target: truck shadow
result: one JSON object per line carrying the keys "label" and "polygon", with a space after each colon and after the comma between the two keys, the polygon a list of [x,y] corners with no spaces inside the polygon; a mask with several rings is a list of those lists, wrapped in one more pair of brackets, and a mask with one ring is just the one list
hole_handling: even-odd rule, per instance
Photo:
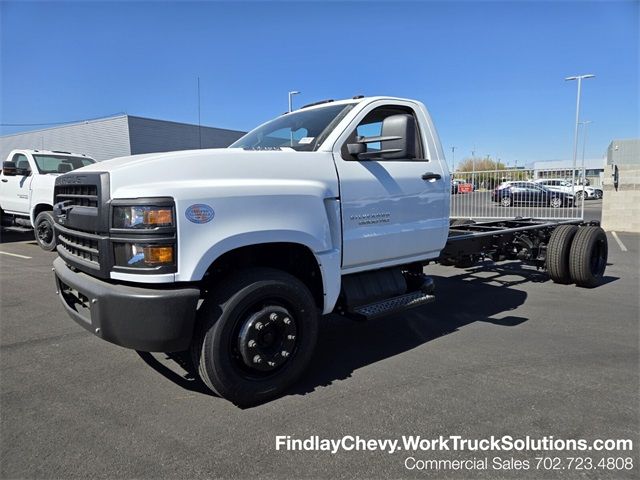
{"label": "truck shadow", "polygon": [[37,244],[34,238],[34,234],[33,230],[19,227],[10,227],[2,226],[0,230],[0,244],[13,243],[18,242],[33,241],[33,245],[38,245]]}
{"label": "truck shadow", "polygon": [[[475,322],[484,322],[507,327],[514,327],[528,320],[522,317],[503,315],[523,304],[527,297],[527,293],[511,287],[525,282],[542,281],[543,274],[538,278],[535,271],[521,269],[515,265],[506,267],[502,265],[499,269],[473,268],[451,277],[432,276],[436,283],[436,301],[426,306],[366,322],[359,322],[337,315],[330,315],[323,319],[316,352],[303,379],[284,395],[306,395],[321,387],[349,378],[355,370],[408,351],[445,335],[455,332],[462,327]],[[199,378],[187,352],[156,354],[138,352],[143,361],[154,370],[186,390],[206,394],[211,394]]]}
{"label": "truck shadow", "polygon": [[471,269],[453,277],[432,276],[436,284],[436,301],[429,305],[367,322],[355,322],[336,315],[329,316],[323,326],[317,349],[306,375],[289,393],[305,395],[318,388],[349,377],[355,370],[416,348],[440,337],[450,334],[471,323],[483,322],[506,327],[514,327],[526,322],[527,318],[502,314],[523,305],[528,293],[512,288],[518,284],[532,281],[530,270],[526,278],[520,277],[518,269],[496,272],[488,278],[486,269],[481,276],[476,275],[479,271]]}

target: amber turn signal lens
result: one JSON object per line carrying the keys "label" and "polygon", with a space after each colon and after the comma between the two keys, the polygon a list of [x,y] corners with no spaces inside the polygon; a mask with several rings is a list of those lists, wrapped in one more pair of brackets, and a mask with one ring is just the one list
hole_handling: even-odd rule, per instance
{"label": "amber turn signal lens", "polygon": [[172,209],[149,209],[144,212],[144,224],[149,225],[172,225]]}
{"label": "amber turn signal lens", "polygon": [[172,264],[174,259],[173,258],[173,247],[169,246],[152,246],[146,247],[146,245],[143,249],[144,255],[144,259],[145,263],[150,265],[163,264]]}

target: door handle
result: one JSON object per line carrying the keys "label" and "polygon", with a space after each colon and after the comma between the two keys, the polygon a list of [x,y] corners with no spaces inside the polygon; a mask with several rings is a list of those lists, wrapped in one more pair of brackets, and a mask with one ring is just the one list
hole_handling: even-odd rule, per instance
{"label": "door handle", "polygon": [[4,183],[8,182],[8,179],[4,179],[4,178],[0,180]]}
{"label": "door handle", "polygon": [[440,174],[431,172],[426,172],[428,173],[423,174],[421,178],[426,181],[431,180],[438,180],[442,178]]}

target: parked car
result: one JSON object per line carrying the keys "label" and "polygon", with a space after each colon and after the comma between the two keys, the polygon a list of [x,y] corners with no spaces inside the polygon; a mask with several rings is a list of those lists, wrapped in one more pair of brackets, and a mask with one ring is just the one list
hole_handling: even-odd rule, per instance
{"label": "parked car", "polygon": [[93,164],[95,160],[83,154],[75,154],[68,152],[25,149],[18,149],[10,152],[3,164],[0,176],[0,214],[3,224],[13,224],[34,229],[36,242],[45,250],[51,251],[55,249],[54,221],[51,212],[53,208],[53,193],[55,180],[59,175]]}
{"label": "parked car", "polygon": [[602,198],[602,190],[590,186],[577,184],[573,187],[570,181],[559,179],[537,179],[535,182],[546,187],[551,190],[562,192],[575,195],[575,200],[579,201],[583,199],[593,199]]}
{"label": "parked car", "polygon": [[574,202],[574,198],[572,194],[551,190],[535,182],[521,181],[523,182],[515,181],[511,182],[506,182],[497,187],[492,193],[492,200],[496,202],[500,202],[502,206],[508,207],[516,204],[539,205],[549,206],[553,208],[558,208],[564,206],[572,206]]}

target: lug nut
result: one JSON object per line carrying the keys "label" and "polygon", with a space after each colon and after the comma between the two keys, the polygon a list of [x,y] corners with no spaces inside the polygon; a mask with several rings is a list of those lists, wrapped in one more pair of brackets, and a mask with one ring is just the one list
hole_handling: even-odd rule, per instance
{"label": "lug nut", "polygon": [[296,338],[295,335],[289,335],[286,337],[290,340],[294,340]]}
{"label": "lug nut", "polygon": [[271,321],[276,321],[278,316],[277,313],[271,313],[269,317]]}
{"label": "lug nut", "polygon": [[100,333],[100,328],[96,328],[95,331],[96,334]]}
{"label": "lug nut", "polygon": [[261,322],[257,322],[255,325],[255,329],[257,330],[261,330],[263,328],[263,324]]}
{"label": "lug nut", "polygon": [[255,355],[253,359],[253,362],[257,364],[261,363],[262,361],[261,357],[259,355]]}
{"label": "lug nut", "polygon": [[289,323],[290,325],[291,321],[289,317],[285,317],[283,320],[284,324],[288,325]]}
{"label": "lug nut", "polygon": [[92,299],[91,303],[94,304],[96,304],[98,300],[96,299]]}
{"label": "lug nut", "polygon": [[271,361],[269,361],[268,364],[269,366],[273,367],[275,366],[275,362]]}
{"label": "lug nut", "polygon": [[251,340],[248,342],[248,346],[251,348],[255,347],[256,343],[255,340]]}
{"label": "lug nut", "polygon": [[288,351],[284,351],[284,349],[281,353],[281,356],[285,358],[289,356],[289,352]]}

